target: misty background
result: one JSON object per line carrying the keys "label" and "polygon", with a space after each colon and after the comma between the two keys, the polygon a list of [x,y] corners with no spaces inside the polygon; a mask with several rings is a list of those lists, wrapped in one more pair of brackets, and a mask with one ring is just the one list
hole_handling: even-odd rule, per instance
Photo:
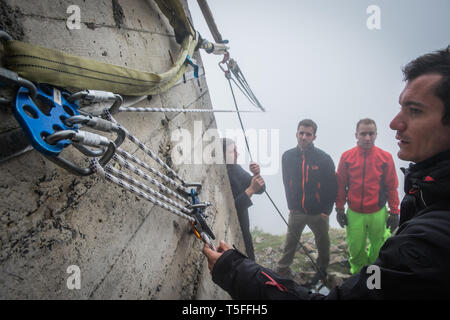
{"label": "misty background", "polygon": [[[450,0],[399,0],[395,1],[381,0],[366,1],[362,0],[285,0],[281,1],[231,0],[208,0],[209,5],[223,39],[229,40],[230,57],[236,60],[254,93],[265,109],[266,113],[240,113],[246,130],[266,130],[269,134],[266,140],[270,144],[270,133],[272,129],[279,133],[278,148],[272,148],[270,155],[278,164],[278,171],[262,166],[262,175],[265,180],[267,190],[287,220],[288,213],[281,173],[281,157],[283,152],[297,145],[295,134],[298,122],[307,117],[318,123],[317,138],[313,144],[329,154],[337,167],[341,154],[356,145],[355,130],[357,121],[367,117],[375,120],[378,128],[378,136],[375,144],[393,155],[399,179],[399,197],[403,197],[403,174],[399,169],[409,164],[397,158],[398,147],[394,132],[389,127],[390,122],[400,109],[398,98],[404,86],[401,68],[411,60],[423,54],[445,47],[450,44],[448,33],[450,29]],[[228,82],[218,65],[223,56],[208,54],[202,50],[201,54],[205,70],[207,84],[214,109],[235,109]],[[252,196],[253,206],[249,209],[251,229],[256,227],[272,234],[282,234],[286,232],[286,226],[264,194]],[[188,0],[194,26],[203,37],[214,42],[196,0]],[[230,113],[215,113],[217,124],[220,133],[233,128],[241,130],[237,115]],[[380,9],[380,29],[370,30],[367,25],[368,19],[373,19],[373,11],[366,12],[372,4]],[[234,87],[239,109],[257,109]],[[245,151],[245,145],[239,145],[241,165],[248,171],[249,158]],[[330,226],[339,228],[334,210],[330,217]],[[252,153],[254,160],[258,162],[258,154]]]}

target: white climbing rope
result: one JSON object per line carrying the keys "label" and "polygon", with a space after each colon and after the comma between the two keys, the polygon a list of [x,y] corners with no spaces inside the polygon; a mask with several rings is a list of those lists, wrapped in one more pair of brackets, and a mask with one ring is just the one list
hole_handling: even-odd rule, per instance
{"label": "white climbing rope", "polygon": [[[120,112],[169,112],[192,113],[214,113],[218,112],[225,113],[236,113],[236,111],[234,110],[209,109],[194,109],[172,108],[161,108],[139,107],[121,107],[117,110]],[[250,113],[255,113],[260,112],[262,111],[252,110],[239,110],[239,112]]]}
{"label": "white climbing rope", "polygon": [[104,115],[105,118],[121,127],[125,132],[127,137],[130,141],[134,143],[143,151],[169,172],[180,181],[184,184],[186,184],[186,183],[181,176],[180,176],[171,168],[163,161],[152,151],[144,144],[138,139],[134,136],[125,128],[118,123],[112,116],[108,110],[105,110]]}
{"label": "white climbing rope", "polygon": [[90,163],[90,166],[95,173],[97,173],[105,179],[141,197],[162,208],[180,217],[188,220],[192,222],[196,222],[194,218],[182,212],[182,211],[172,207],[165,203],[149,195],[139,188],[136,187],[111,174],[104,169],[99,163],[97,158],[93,158]]}
{"label": "white climbing rope", "polygon": [[[189,206],[190,202],[179,195],[155,179],[151,177],[141,170],[129,162],[124,159],[119,155],[115,154],[112,158],[118,163],[134,173],[135,174],[141,177],[145,180],[148,181],[164,191],[165,192],[173,196]],[[110,170],[115,172],[120,171],[111,166],[107,166]],[[119,153],[120,152],[126,153],[123,150],[119,149]],[[136,158],[133,158],[137,161],[141,161]],[[171,179],[165,176],[164,176],[166,179]],[[179,186],[178,184],[174,184],[174,186]],[[154,171],[155,173],[158,171]]]}

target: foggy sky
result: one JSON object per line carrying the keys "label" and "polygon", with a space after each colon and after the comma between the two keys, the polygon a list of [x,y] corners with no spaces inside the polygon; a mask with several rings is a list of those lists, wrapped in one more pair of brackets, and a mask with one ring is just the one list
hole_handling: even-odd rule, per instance
{"label": "foggy sky", "polygon": [[[222,37],[229,40],[230,54],[237,62],[258,99],[268,112],[260,113],[240,114],[246,129],[279,130],[279,149],[272,152],[278,155],[279,169],[273,174],[261,169],[268,191],[287,219],[288,214],[281,173],[281,157],[283,152],[296,146],[295,132],[298,122],[305,118],[312,118],[318,125],[316,146],[331,155],[336,167],[342,153],[356,145],[355,132],[356,121],[368,117],[377,121],[378,136],[375,144],[393,155],[399,179],[399,196],[403,196],[403,175],[399,168],[409,164],[397,158],[398,147],[394,132],[389,127],[390,122],[400,109],[398,98],[404,86],[401,69],[409,61],[422,54],[446,47],[450,43],[448,33],[450,29],[450,0],[426,0],[371,1],[357,0],[285,0],[281,1],[231,0],[209,0],[208,2]],[[218,65],[223,56],[208,55],[202,49],[201,53],[206,75],[206,79],[214,109],[235,109],[228,84]],[[286,227],[266,197],[256,195],[251,198],[254,204],[249,210],[251,225],[275,234],[286,233]],[[194,26],[204,38],[213,41],[196,0],[188,0]],[[240,128],[236,114],[216,114],[217,125],[220,131]],[[380,30],[369,30],[366,23],[371,14],[365,13],[370,4],[380,7]],[[250,109],[250,103],[235,89],[240,109]],[[338,227],[334,210],[329,220],[331,226]],[[246,163],[242,166],[248,170],[248,156],[240,152]]]}

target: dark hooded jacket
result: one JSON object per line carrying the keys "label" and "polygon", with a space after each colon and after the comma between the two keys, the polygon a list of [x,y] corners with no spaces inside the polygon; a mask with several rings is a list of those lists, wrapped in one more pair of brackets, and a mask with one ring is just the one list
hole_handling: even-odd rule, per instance
{"label": "dark hooded jacket", "polygon": [[217,260],[212,273],[213,281],[224,289],[235,299],[380,299],[450,299],[450,149],[418,164],[411,165],[405,171],[405,196],[401,204],[399,230],[385,242],[374,265],[363,267],[360,273],[352,276],[341,285],[331,290],[327,296],[309,292],[306,288],[279,276],[274,272],[255,263],[236,250],[228,250]]}
{"label": "dark hooded jacket", "polygon": [[[244,243],[246,248],[246,252],[250,259],[254,260],[254,249],[250,229],[250,224],[248,208],[253,205],[252,201],[244,191],[250,186],[253,177],[238,164],[227,164],[227,171],[233,196],[235,201],[235,206],[239,222],[243,236]],[[265,190],[265,184],[264,186],[255,194],[262,194]]]}

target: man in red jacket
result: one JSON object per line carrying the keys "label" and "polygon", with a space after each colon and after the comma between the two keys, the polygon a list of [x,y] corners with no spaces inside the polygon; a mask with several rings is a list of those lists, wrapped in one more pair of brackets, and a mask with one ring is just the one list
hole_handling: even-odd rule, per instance
{"label": "man in red jacket", "polygon": [[[393,160],[390,153],[379,148],[374,145],[377,135],[376,124],[374,120],[366,118],[361,120],[357,123],[356,132],[357,146],[343,153],[338,166],[337,175],[338,191],[336,201],[337,220],[342,227],[347,226],[346,236],[350,257],[351,274],[359,273],[363,266],[372,264],[378,256],[381,247],[390,233],[386,226],[393,232],[398,225],[399,213],[398,181]],[[346,215],[344,207],[347,202],[348,206]],[[367,251],[366,247],[368,238],[370,243]],[[389,213],[385,205],[388,201]]]}

